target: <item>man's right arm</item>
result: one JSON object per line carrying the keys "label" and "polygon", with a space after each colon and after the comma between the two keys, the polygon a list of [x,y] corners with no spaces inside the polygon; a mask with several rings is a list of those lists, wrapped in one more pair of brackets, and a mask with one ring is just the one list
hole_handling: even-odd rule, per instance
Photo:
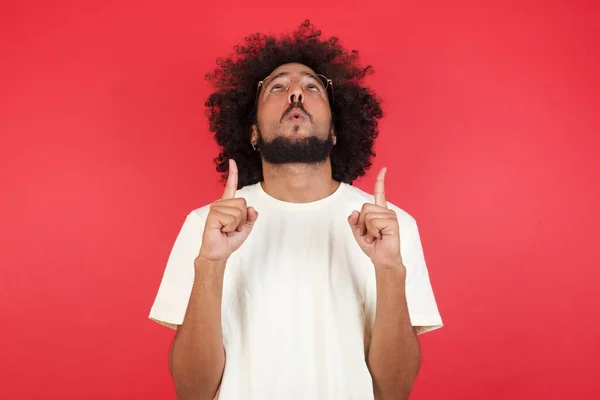
{"label": "man's right arm", "polygon": [[222,198],[212,203],[205,223],[200,250],[194,261],[194,279],[182,324],[178,329],[170,351],[169,364],[178,399],[212,400],[219,389],[225,365],[225,356],[221,320],[221,307],[224,272],[227,260],[247,239],[258,217],[258,212],[252,207],[248,207],[245,198],[235,198],[238,182],[238,170],[234,160],[229,160],[229,174]]}
{"label": "man's right arm", "polygon": [[197,400],[212,400],[217,392],[221,381],[225,363],[225,351],[223,345],[221,318],[221,304],[225,261],[212,261],[197,257],[194,263],[195,275],[192,290],[183,323],[178,328],[170,350],[169,364],[178,400],[192,399]]}

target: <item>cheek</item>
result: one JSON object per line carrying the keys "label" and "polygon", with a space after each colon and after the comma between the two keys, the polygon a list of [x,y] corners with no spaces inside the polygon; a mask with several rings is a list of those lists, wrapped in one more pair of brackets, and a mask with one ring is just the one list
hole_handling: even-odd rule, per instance
{"label": "cheek", "polygon": [[309,109],[316,123],[331,123],[331,111],[327,103],[323,102],[319,102],[321,103],[315,105]]}
{"label": "cheek", "polygon": [[257,115],[259,119],[265,119],[269,120],[275,119],[279,119],[288,106],[285,100],[285,95],[280,97],[274,97],[265,99],[260,103],[258,108]]}

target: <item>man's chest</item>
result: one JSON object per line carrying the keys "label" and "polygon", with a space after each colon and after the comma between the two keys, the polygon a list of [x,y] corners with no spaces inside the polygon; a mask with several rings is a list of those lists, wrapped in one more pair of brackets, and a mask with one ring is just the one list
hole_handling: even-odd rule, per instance
{"label": "man's chest", "polygon": [[257,224],[248,240],[229,260],[226,269],[223,288],[223,325],[235,331],[246,329],[246,325],[275,326],[284,331],[306,329],[327,330],[330,324],[360,326],[364,323],[363,307],[367,285],[373,274],[373,266],[356,243],[347,222],[334,219],[319,220],[289,221],[271,219],[261,226]]}
{"label": "man's chest", "polygon": [[373,268],[372,264],[359,247],[354,238],[346,220],[341,218],[333,218],[297,217],[290,220],[275,215],[264,217],[261,225],[257,222],[249,238],[240,249],[233,254],[228,262],[225,280],[231,279],[230,288],[238,290],[240,285],[253,297],[272,295],[281,296],[286,293],[293,292],[307,296],[323,291],[345,295],[344,290],[359,290]]}

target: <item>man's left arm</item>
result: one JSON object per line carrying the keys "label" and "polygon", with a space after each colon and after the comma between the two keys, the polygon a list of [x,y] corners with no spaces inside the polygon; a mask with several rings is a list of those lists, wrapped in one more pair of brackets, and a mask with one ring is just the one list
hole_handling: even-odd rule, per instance
{"label": "man's left arm", "polygon": [[367,364],[373,380],[375,399],[380,400],[387,400],[408,399],[421,365],[421,354],[420,347],[416,332],[411,323],[409,316],[405,292],[406,270],[403,264],[398,265],[375,265],[375,271],[377,292],[376,313],[372,336],[367,356]]}
{"label": "man's left arm", "polygon": [[353,211],[348,220],[357,243],[373,263],[375,275],[375,290],[376,294],[375,315],[366,360],[373,380],[375,399],[380,400],[391,400],[408,399],[421,365],[421,353],[415,325],[421,333],[441,327],[442,323],[431,287],[425,262],[416,222],[404,215],[402,247],[400,237],[400,227],[397,213],[390,208],[385,198],[384,180],[386,172],[384,167],[377,176],[374,193],[374,203],[365,203],[360,211]]}

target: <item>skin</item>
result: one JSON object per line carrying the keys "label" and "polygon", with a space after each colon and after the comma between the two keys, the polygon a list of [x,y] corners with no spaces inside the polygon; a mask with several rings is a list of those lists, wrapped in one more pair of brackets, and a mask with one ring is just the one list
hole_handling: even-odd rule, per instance
{"label": "skin", "polygon": [[365,203],[360,211],[354,211],[347,219],[358,244],[372,262],[375,269],[377,294],[375,322],[370,346],[367,355],[367,363],[373,380],[375,399],[408,399],[421,365],[421,352],[416,332],[410,321],[405,292],[406,270],[403,264],[400,249],[399,226],[396,213],[387,207],[384,179],[387,169],[383,168],[379,173],[374,188],[374,204]]}
{"label": "skin", "polygon": [[[258,99],[257,123],[264,140],[268,142],[279,135],[292,139],[300,140],[312,134],[323,140],[327,138],[331,129],[331,112],[327,95],[317,96],[304,94],[298,81],[304,73],[316,74],[313,70],[301,64],[292,63],[282,65],[274,70],[269,76],[274,76],[280,73],[287,73],[292,79],[292,84],[285,95],[277,96],[272,96],[261,90]],[[264,190],[272,196],[280,200],[290,202],[310,202],[327,197],[337,189],[339,182],[333,180],[329,157],[324,163],[307,165],[297,164],[272,165],[262,161],[264,181],[262,183]],[[300,99],[305,109],[312,117],[312,122],[308,117],[301,121],[291,121],[282,117],[293,101]],[[258,140],[258,132],[257,125],[252,125],[251,143],[256,144]],[[334,144],[337,139],[334,132]]]}
{"label": "skin", "polygon": [[239,248],[249,235],[259,214],[252,207],[248,207],[244,198],[234,198],[238,183],[237,167],[234,161],[230,160],[229,176],[222,197],[211,204],[204,231],[201,249],[194,263],[195,277],[185,317],[182,325],[178,327],[171,347],[169,360],[171,372],[178,400],[197,399],[212,399],[217,395],[225,363],[225,351],[223,345],[221,318],[221,303],[224,273],[227,260],[232,253]]}
{"label": "skin", "polygon": [[[222,198],[211,204],[207,219],[201,248],[195,263],[195,278],[187,311],[182,325],[178,329],[170,351],[170,367],[178,399],[213,399],[218,391],[226,359],[221,328],[221,301],[224,270],[228,259],[250,235],[259,214],[241,198],[235,198],[238,181],[238,170],[234,160],[229,160],[229,176]],[[400,253],[399,227],[396,213],[386,207],[384,178],[386,173],[385,167],[379,172],[374,189],[374,202],[365,204],[348,217],[348,223],[359,246],[371,260],[375,269],[377,289],[377,310],[371,342],[366,359],[373,381],[375,398],[380,400],[408,398],[420,367],[421,356],[417,335],[410,322],[405,293],[406,272]],[[324,139],[331,133],[331,112],[327,96],[305,95],[297,80],[305,73],[315,73],[309,68],[300,64],[284,64],[270,74],[287,73],[293,80],[287,94],[273,97],[261,91],[258,97],[257,125],[252,127],[251,143],[257,144],[259,132],[266,143],[281,134],[291,140],[301,140],[311,135]],[[263,189],[275,198],[289,202],[309,202],[325,198],[335,191],[339,185],[332,177],[330,158],[320,163],[271,165],[263,161]],[[306,111],[312,118],[286,119],[285,112],[294,101],[301,101]]]}

